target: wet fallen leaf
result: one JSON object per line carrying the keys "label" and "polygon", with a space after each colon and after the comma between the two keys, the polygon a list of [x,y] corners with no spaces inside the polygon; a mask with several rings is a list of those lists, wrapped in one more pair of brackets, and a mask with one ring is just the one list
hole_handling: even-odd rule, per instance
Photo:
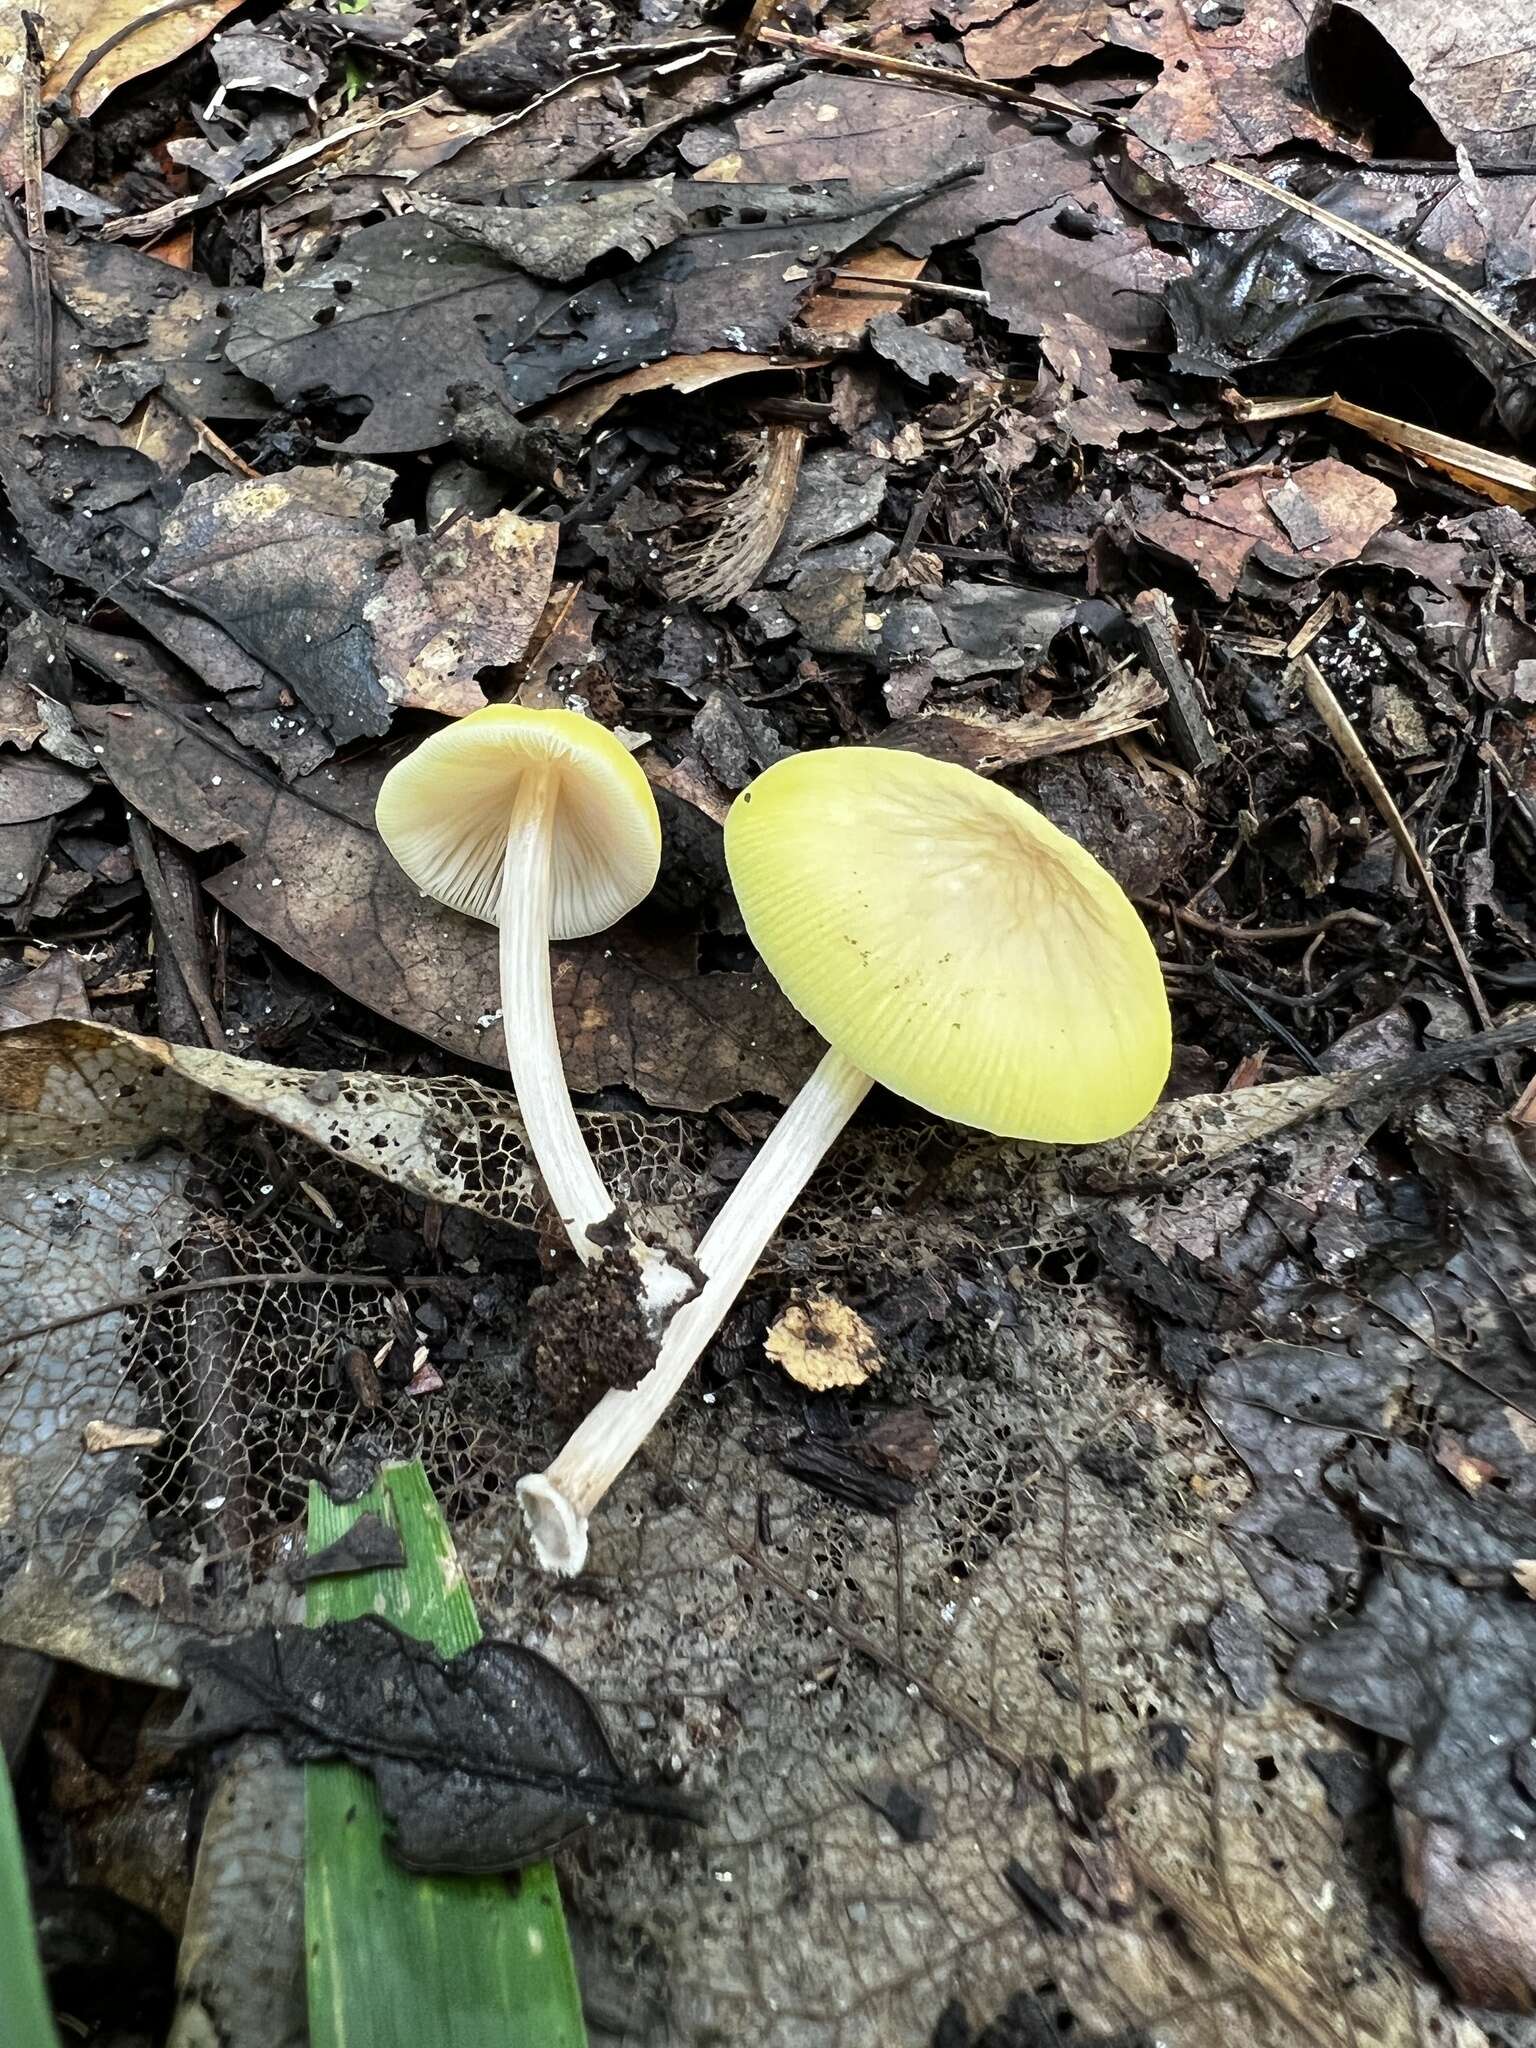
{"label": "wet fallen leaf", "polygon": [[377,1616],[320,1626],[270,1629],[188,1651],[182,1663],[191,1695],[166,1739],[203,1746],[250,1733],[277,1734],[293,1762],[344,1758],[372,1774],[391,1833],[388,1845],[403,1864],[417,1870],[493,1871],[518,1869],[580,1833],[596,1811],[665,1808],[664,1795],[646,1794],[623,1777],[596,1711],[581,1691],[544,1657],[513,1643],[483,1640],[450,1660]]}
{"label": "wet fallen leaf", "polygon": [[1189,274],[1187,258],[1152,243],[1143,224],[1100,186],[1091,196],[1066,197],[1031,211],[1027,217],[978,237],[973,245],[983,281],[991,295],[992,311],[1016,333],[1040,336],[1068,318],[1078,321],[1097,337],[1101,347],[1143,351],[1165,345],[1168,330],[1162,299],[1170,283]]}
{"label": "wet fallen leaf", "polygon": [[980,161],[979,173],[906,209],[881,235],[880,241],[917,256],[996,222],[1018,218],[1094,181],[1091,159],[1055,139],[1023,133],[1011,110],[990,107],[976,99],[885,81],[820,74],[799,79],[716,131],[722,151],[699,170],[700,177],[739,181],[765,179],[842,179],[854,199],[865,200],[892,184],[935,184],[958,163]]}
{"label": "wet fallen leaf", "polygon": [[547,281],[572,283],[603,257],[619,253],[637,262],[674,241],[689,227],[689,212],[672,197],[677,180],[669,175],[658,179],[550,186],[547,181],[504,194],[502,204],[469,206],[424,193],[414,196],[414,210],[451,231],[456,237]]}
{"label": "wet fallen leaf", "polygon": [[668,354],[700,354],[729,346],[749,355],[772,350],[810,287],[808,264],[856,243],[906,209],[910,188],[882,188],[849,202],[847,192],[806,182],[753,190],[677,180],[672,195],[693,224],[691,231],[641,262],[572,293],[543,285],[444,230],[408,217],[358,231],[335,258],[242,306],[228,340],[230,358],[286,400],[321,386],[342,400],[366,400],[369,410],[346,443],[349,453],[401,452],[435,445],[451,435],[448,388],[468,380],[493,385],[515,409],[536,406],[585,373],[621,371]]}
{"label": "wet fallen leaf", "polygon": [[1313,572],[1357,559],[1373,536],[1384,527],[1395,509],[1396,497],[1390,486],[1330,456],[1299,468],[1284,482],[1266,474],[1249,474],[1205,493],[1186,492],[1178,509],[1149,505],[1135,514],[1135,529],[1146,542],[1191,565],[1219,598],[1231,598],[1251,558],[1283,570]]}
{"label": "wet fallen leaf", "polygon": [[[192,0],[184,7],[168,9],[155,0],[54,0],[37,14],[37,30],[47,70],[40,86],[43,102],[63,98],[71,116],[85,121],[118,86],[166,65],[203,40],[241,0]],[[8,192],[21,180],[20,87],[26,42],[22,22],[23,8],[9,0],[0,10],[0,181]],[[67,129],[55,128],[47,153],[53,154],[67,139]]]}
{"label": "wet fallen leaf", "polygon": [[461,519],[428,536],[388,532],[382,519],[393,476],[371,465],[353,464],[344,471],[309,468],[251,481],[218,477],[192,484],[165,523],[149,576],[154,587],[223,624],[247,651],[282,678],[340,741],[386,731],[396,706],[462,714],[486,702],[475,678],[482,669],[516,662],[537,624],[553,575],[556,527],[502,512],[483,520]]}

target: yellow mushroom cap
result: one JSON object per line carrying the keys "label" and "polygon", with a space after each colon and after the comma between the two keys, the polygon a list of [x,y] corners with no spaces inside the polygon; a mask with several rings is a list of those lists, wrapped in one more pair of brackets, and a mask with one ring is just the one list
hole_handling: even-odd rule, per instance
{"label": "yellow mushroom cap", "polygon": [[395,860],[424,893],[473,917],[495,924],[513,795],[521,778],[537,768],[553,772],[551,938],[565,940],[601,932],[635,907],[653,888],[659,866],[661,831],[655,800],[642,770],[618,740],[601,725],[577,713],[495,705],[472,712],[431,736],[388,772],[375,806],[377,829]]}
{"label": "yellow mushroom cap", "polygon": [[1019,798],[963,768],[895,750],[861,748],[804,753],[772,766],[735,800],[725,827],[726,858],[747,932],[791,1002],[833,1046],[874,1079],[939,1116],[1001,1135],[1053,1142],[1096,1142],[1125,1132],[1155,1105],[1171,1064],[1171,1025],[1160,965],[1142,923],[1123,891],[1087,851]]}

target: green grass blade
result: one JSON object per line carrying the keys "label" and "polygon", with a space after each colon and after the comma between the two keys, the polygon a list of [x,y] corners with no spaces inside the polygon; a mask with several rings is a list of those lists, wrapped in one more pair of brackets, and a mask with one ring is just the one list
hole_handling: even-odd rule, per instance
{"label": "green grass blade", "polygon": [[11,2048],[59,2048],[35,1938],[29,1889],[9,1775],[0,1756],[0,2038]]}
{"label": "green grass blade", "polygon": [[[312,2048],[523,2048],[587,2048],[584,2023],[556,1877],[548,1862],[508,1879],[426,1876],[405,1872],[389,1854],[372,1779],[347,1764],[325,1764],[306,1769],[306,1936]],[[378,1614],[450,1656],[478,1641],[482,1631],[446,1525],[419,1462],[387,1468],[369,1495],[343,1507],[312,1487],[307,1531],[311,1552],[334,1542],[366,1511],[394,1523],[406,1548],[406,1567],[313,1581],[305,1612],[311,1625]]]}

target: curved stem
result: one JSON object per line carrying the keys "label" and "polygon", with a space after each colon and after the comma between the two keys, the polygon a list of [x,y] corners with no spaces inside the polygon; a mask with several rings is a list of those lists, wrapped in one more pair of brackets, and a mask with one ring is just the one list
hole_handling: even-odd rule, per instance
{"label": "curved stem", "polygon": [[707,1279],[700,1293],[675,1312],[659,1348],[656,1363],[634,1389],[609,1391],[578,1427],[546,1472],[519,1480],[517,1493],[539,1563],[565,1575],[579,1571],[586,1560],[588,1518],[660,1419],[734,1303],[767,1243],[872,1084],[868,1076],[836,1050],[827,1053],[760,1150],[706,1233],[695,1256]]}
{"label": "curved stem", "polygon": [[498,913],[502,1017],[508,1065],[529,1144],[553,1206],[579,1257],[590,1264],[602,1255],[587,1233],[612,1213],[614,1205],[589,1154],[569,1096],[555,1026],[549,956],[552,891],[553,808],[558,788],[554,769],[532,765],[517,783],[507,836]]}

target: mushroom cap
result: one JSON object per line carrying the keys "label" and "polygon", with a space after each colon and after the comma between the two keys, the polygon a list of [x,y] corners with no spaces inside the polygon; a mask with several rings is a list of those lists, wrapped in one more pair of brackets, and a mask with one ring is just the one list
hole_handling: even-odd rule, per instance
{"label": "mushroom cap", "polygon": [[726,858],[747,932],[790,1001],[832,1045],[874,1079],[937,1115],[1004,1136],[1055,1142],[1093,1142],[1119,1135],[1139,1122],[1157,1101],[1171,1062],[1171,1023],[1159,961],[1139,917],[1120,887],[1087,851],[1019,798],[963,768],[892,749],[856,748],[803,753],[774,764],[736,799],[725,826]]}
{"label": "mushroom cap", "polygon": [[662,834],[655,800],[644,773],[619,741],[601,725],[575,712],[494,705],[474,711],[430,736],[388,772],[377,796],[376,825],[391,854],[418,888],[446,905],[486,922],[496,923],[513,795],[521,778],[534,768],[552,769],[557,777],[551,808],[552,854],[551,938],[561,940],[588,936],[608,928],[645,898],[658,874]]}

